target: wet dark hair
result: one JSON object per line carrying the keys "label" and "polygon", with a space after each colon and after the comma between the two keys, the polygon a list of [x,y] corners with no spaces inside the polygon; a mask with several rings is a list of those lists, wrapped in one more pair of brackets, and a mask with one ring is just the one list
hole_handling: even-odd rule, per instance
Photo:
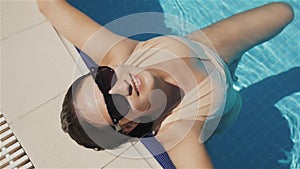
{"label": "wet dark hair", "polygon": [[[113,149],[118,147],[122,144],[127,142],[131,138],[127,136],[135,137],[139,137],[138,138],[143,136],[151,130],[152,126],[152,122],[146,123],[140,123],[126,136],[119,133],[113,130],[111,126],[97,127],[91,124],[81,117],[78,117],[74,104],[73,100],[75,100],[76,94],[80,87],[84,79],[92,74],[89,73],[80,77],[76,80],[74,82],[69,88],[66,94],[62,105],[62,109],[60,117],[61,119],[61,127],[63,131],[69,134],[72,139],[82,146],[96,150]],[[88,134],[85,132],[88,131]]]}

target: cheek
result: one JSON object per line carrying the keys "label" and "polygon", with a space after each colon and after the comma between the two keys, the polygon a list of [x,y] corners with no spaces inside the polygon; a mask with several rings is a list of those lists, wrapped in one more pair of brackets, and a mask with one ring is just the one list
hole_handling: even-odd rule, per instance
{"label": "cheek", "polygon": [[133,112],[137,113],[141,113],[145,112],[150,109],[151,105],[149,100],[150,99],[146,98],[142,100],[133,100],[131,103],[131,107]]}
{"label": "cheek", "polygon": [[145,115],[148,115],[152,113],[157,113],[161,112],[162,113],[165,109],[167,101],[167,98],[165,94],[162,90],[156,89],[154,90],[153,90],[145,97],[134,100],[132,100],[131,104],[133,112]]}
{"label": "cheek", "polygon": [[148,99],[147,99],[144,101],[140,102],[136,102],[132,108],[131,112],[135,115],[135,118],[143,116],[151,117],[151,119],[155,119],[159,117],[164,113],[166,106],[165,101],[164,101],[159,98],[155,98],[151,99],[151,101]]}

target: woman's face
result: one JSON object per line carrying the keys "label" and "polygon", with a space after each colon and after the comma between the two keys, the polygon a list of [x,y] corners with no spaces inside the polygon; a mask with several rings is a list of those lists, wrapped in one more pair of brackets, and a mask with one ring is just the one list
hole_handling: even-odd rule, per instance
{"label": "woman's face", "polygon": [[[130,108],[126,118],[131,121],[135,121],[138,117],[145,116],[152,116],[152,120],[158,117],[164,112],[167,101],[167,98],[163,91],[164,91],[162,83],[160,78],[156,77],[154,72],[148,69],[142,69],[137,67],[131,66],[122,65],[120,66],[111,67],[115,70],[115,72],[117,79],[116,83],[114,84],[109,92],[111,94],[118,94],[124,96],[128,101]],[[75,104],[77,105],[80,113],[86,120],[95,125],[107,125],[107,123],[112,124],[112,120],[111,120],[107,110],[103,95],[99,89],[91,76],[88,76],[83,82],[78,92],[76,102]]]}
{"label": "woman's face", "polygon": [[152,90],[156,88],[155,79],[154,77],[149,71],[145,70],[132,66],[119,66],[117,67],[113,67],[114,70],[117,77],[117,81],[109,92],[111,94],[118,94],[122,95],[126,97],[131,107],[131,110],[135,112],[136,111],[144,112],[149,109],[151,105],[149,101],[149,94],[150,96]]}

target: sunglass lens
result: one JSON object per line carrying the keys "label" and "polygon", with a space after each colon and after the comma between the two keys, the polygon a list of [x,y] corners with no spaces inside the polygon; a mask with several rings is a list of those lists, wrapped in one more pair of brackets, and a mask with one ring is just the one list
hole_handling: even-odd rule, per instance
{"label": "sunglass lens", "polygon": [[113,121],[117,122],[118,121],[124,117],[129,111],[130,107],[128,100],[124,96],[116,94],[110,95],[108,93],[110,89],[114,86],[117,80],[117,78],[115,74],[115,72],[112,68],[105,66],[100,66],[102,67],[98,67],[95,80],[100,90],[101,90],[105,97],[105,101],[108,107],[110,116],[112,117]]}
{"label": "sunglass lens", "polygon": [[[123,96],[121,95],[116,94],[112,95],[112,98],[113,104],[117,110],[116,113],[114,113],[111,115],[115,117],[114,118],[118,119],[124,117],[128,112],[130,108],[130,106],[127,99]],[[118,116],[123,116],[121,117]]]}
{"label": "sunglass lens", "polygon": [[96,78],[97,81],[104,86],[106,90],[110,90],[115,83],[116,83],[117,79],[117,76],[116,78],[114,70],[108,67],[99,67]]}

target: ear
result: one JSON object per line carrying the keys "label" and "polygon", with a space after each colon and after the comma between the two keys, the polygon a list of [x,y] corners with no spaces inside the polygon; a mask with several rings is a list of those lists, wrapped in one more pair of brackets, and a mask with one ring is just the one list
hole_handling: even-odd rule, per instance
{"label": "ear", "polygon": [[131,122],[126,123],[122,129],[122,133],[125,134],[127,134],[131,132],[139,123],[133,121],[129,121]]}

